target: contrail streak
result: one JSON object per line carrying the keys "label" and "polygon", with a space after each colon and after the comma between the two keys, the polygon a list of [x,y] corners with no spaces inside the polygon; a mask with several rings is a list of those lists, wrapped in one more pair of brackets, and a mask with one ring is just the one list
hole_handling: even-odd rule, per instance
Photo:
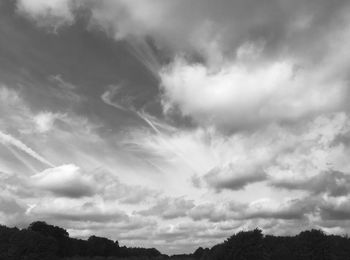
{"label": "contrail streak", "polygon": [[42,163],[47,165],[51,167],[55,167],[53,164],[40,155],[29,147],[19,140],[8,134],[6,134],[0,131],[0,143],[1,143],[5,145],[9,145],[13,146],[29,155]]}
{"label": "contrail streak", "polygon": [[12,154],[15,157],[29,169],[32,173],[36,174],[38,171],[35,167],[30,164],[27,160],[14,149],[9,145],[7,144],[3,144]]}
{"label": "contrail streak", "polygon": [[160,130],[153,124],[153,122],[146,117],[141,113],[138,111],[135,112],[138,116],[139,117],[151,127],[156,133],[161,135],[162,134]]}

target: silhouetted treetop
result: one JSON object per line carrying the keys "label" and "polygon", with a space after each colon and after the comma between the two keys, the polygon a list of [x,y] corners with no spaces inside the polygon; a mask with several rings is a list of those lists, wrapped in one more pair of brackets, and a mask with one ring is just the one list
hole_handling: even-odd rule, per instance
{"label": "silhouetted treetop", "polygon": [[34,222],[29,225],[28,230],[38,232],[46,236],[49,236],[60,239],[60,238],[67,237],[69,236],[68,232],[64,229],[57,226],[49,225],[46,222],[42,221],[37,221],[35,222]]}

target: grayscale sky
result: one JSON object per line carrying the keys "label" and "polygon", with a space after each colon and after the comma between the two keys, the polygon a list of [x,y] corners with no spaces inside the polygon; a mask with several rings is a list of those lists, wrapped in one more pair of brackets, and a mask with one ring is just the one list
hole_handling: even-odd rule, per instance
{"label": "grayscale sky", "polygon": [[319,228],[328,233],[341,234],[350,233],[350,95],[349,91],[350,69],[350,2],[345,0],[54,0],[1,0],[0,5],[0,224],[23,227],[36,219],[64,227],[72,236],[85,238],[93,234],[119,240],[122,245],[154,247],[165,253],[191,252],[199,246],[212,246],[237,231],[259,227],[265,232],[278,235],[293,234],[305,229]]}

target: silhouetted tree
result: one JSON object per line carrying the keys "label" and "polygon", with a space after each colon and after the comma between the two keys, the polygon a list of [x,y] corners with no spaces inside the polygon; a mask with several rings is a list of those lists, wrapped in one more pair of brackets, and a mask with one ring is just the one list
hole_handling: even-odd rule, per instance
{"label": "silhouetted tree", "polygon": [[56,226],[50,225],[43,221],[37,221],[32,223],[31,223],[28,228],[28,230],[29,230],[41,233],[41,234],[46,236],[50,236],[57,239],[67,238],[69,236],[68,232],[64,229]]}
{"label": "silhouetted tree", "polygon": [[330,247],[329,239],[327,239],[327,237],[322,231],[313,229],[313,230],[301,232],[297,237],[299,241],[299,253],[298,257],[305,258],[303,259],[318,260],[331,260]]}
{"label": "silhouetted tree", "polygon": [[244,232],[240,232],[232,236],[225,242],[226,252],[224,259],[247,260],[260,260],[264,259],[263,243],[263,238],[262,231],[258,229],[254,229],[256,230]]}

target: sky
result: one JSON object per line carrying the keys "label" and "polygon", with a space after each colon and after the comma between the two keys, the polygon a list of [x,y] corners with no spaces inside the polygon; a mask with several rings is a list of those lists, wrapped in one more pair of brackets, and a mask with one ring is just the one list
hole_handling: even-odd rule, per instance
{"label": "sky", "polygon": [[192,252],[199,246],[213,246],[238,231],[259,227],[265,234],[292,235],[306,229],[317,228],[331,234],[350,234],[350,95],[349,91],[350,49],[350,1],[344,0],[114,0],[1,0],[0,9],[0,224],[23,227],[38,219],[66,228],[72,237],[86,238],[93,234],[118,240],[121,245],[154,247],[167,254]]}

